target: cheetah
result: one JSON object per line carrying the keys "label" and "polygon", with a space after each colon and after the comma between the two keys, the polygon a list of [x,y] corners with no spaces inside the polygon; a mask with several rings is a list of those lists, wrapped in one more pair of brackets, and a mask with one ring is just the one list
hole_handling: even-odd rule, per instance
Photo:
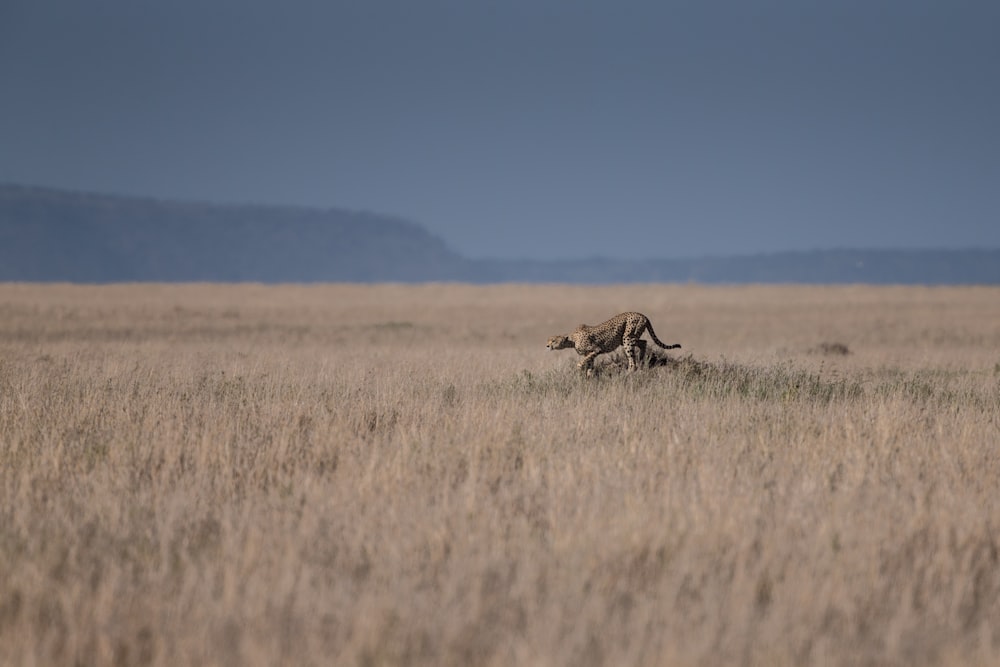
{"label": "cheetah", "polygon": [[662,349],[679,349],[681,344],[666,345],[658,339],[647,317],[639,312],[624,312],[595,327],[581,324],[571,334],[554,336],[548,340],[546,347],[551,350],[556,350],[574,347],[579,355],[585,357],[579,363],[580,370],[587,370],[587,375],[592,375],[594,359],[602,353],[609,353],[622,346],[628,361],[629,372],[636,370],[638,359],[645,351],[645,341],[640,338],[644,332],[648,331],[654,343]]}

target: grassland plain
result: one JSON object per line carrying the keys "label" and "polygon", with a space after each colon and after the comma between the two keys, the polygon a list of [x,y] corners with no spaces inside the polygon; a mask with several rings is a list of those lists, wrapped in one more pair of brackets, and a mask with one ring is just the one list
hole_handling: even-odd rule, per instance
{"label": "grassland plain", "polygon": [[[92,286],[0,284],[0,665],[985,665],[1000,663],[1000,288],[620,286]],[[629,376],[620,371],[620,356],[604,359],[595,378],[580,378],[572,351],[548,352],[545,339],[627,309],[648,314],[659,337],[685,349]]]}

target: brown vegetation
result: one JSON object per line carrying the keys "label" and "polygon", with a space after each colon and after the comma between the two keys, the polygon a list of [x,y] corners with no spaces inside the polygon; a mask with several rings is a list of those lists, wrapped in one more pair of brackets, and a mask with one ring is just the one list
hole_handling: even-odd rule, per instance
{"label": "brown vegetation", "polygon": [[[0,664],[311,665],[849,665],[994,664],[1000,661],[1000,454],[1000,290],[991,288],[866,288],[643,286],[592,288],[553,286],[0,286]],[[633,308],[649,315],[659,335],[684,344],[683,355],[662,357],[629,376],[607,358],[594,378],[580,377],[574,356],[545,350],[547,336]],[[810,354],[830,340],[841,341],[850,354]]]}

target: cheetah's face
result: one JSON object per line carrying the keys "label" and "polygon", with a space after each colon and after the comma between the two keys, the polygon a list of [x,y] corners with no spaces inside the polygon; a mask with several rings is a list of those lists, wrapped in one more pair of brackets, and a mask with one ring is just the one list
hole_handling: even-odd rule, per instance
{"label": "cheetah's face", "polygon": [[558,335],[550,338],[547,343],[546,347],[551,350],[556,350],[574,347],[573,341],[565,335]]}

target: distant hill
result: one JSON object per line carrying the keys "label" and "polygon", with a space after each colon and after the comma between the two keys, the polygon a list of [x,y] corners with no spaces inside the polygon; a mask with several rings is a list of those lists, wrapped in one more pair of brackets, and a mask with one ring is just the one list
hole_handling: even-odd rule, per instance
{"label": "distant hill", "polygon": [[889,250],[837,249],[691,259],[636,260],[632,261],[595,258],[586,260],[558,261],[484,261],[476,265],[477,281],[490,282],[643,283],[669,282],[728,283],[879,284],[1000,284],[1000,249],[986,250]]}
{"label": "distant hill", "polygon": [[465,270],[465,261],[419,225],[385,216],[334,209],[324,210],[296,207],[186,203],[0,185],[0,280],[96,282],[155,281],[213,281],[308,282],[331,281],[421,281],[454,279]]}
{"label": "distant hill", "polygon": [[130,282],[134,281],[299,282],[426,282],[430,281],[609,283],[656,282],[750,283],[1000,284],[1000,250],[832,250],[691,259],[614,260],[597,258],[566,261],[468,260],[450,249],[445,243],[414,223],[386,216],[333,209],[255,205],[218,205],[83,193],[0,184],[0,281]]}

